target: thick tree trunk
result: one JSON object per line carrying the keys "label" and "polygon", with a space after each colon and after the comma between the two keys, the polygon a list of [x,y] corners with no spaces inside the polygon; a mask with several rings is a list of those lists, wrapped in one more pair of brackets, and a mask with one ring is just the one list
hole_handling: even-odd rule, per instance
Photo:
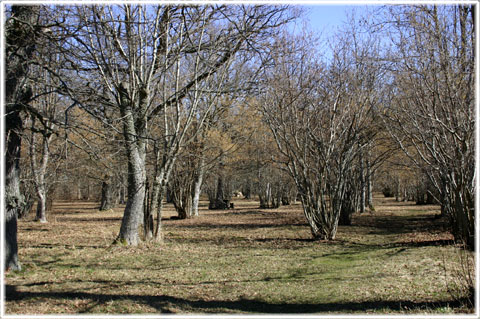
{"label": "thick tree trunk", "polygon": [[[140,241],[139,234],[139,227],[143,220],[144,210],[145,188],[146,177],[145,164],[145,142],[143,138],[146,125],[145,121],[138,118],[135,119],[132,113],[132,106],[128,94],[128,90],[123,82],[119,89],[121,100],[120,108],[123,119],[123,130],[125,141],[128,165],[128,198],[125,209],[119,234],[115,241],[124,244],[134,246],[138,245]],[[140,101],[141,106],[146,101]]]}
{"label": "thick tree trunk", "polygon": [[354,214],[356,210],[356,206],[358,206],[358,192],[356,195],[355,189],[353,185],[349,185],[348,189],[345,194],[345,197],[343,201],[340,213],[339,221],[339,225],[345,225],[347,226],[352,224],[352,218],[353,212]]}
{"label": "thick tree trunk", "polygon": [[5,171],[5,242],[4,250],[5,264],[5,270],[20,270],[21,268],[18,258],[17,233],[17,216],[23,205],[23,199],[20,193],[20,168],[19,164],[21,149],[21,138],[19,134],[23,128],[23,124],[19,112],[11,112],[6,115],[5,123],[6,127],[6,138]]}
{"label": "thick tree trunk", "polygon": [[101,201],[99,210],[101,211],[105,211],[111,209],[112,209],[116,206],[117,202],[117,195],[115,190],[116,186],[113,179],[108,177],[102,182],[101,197]]}
{"label": "thick tree trunk", "polygon": [[20,113],[23,108],[22,104],[29,104],[32,96],[32,89],[25,84],[25,78],[28,72],[29,64],[35,49],[35,35],[31,28],[37,23],[36,18],[39,10],[39,6],[20,6],[16,5],[11,8],[16,20],[11,20],[5,30],[5,53],[8,58],[5,62],[5,100],[6,104],[5,127],[6,148],[5,157],[5,182],[4,186],[5,206],[5,218],[4,265],[6,270],[20,270],[21,268],[18,258],[17,227],[17,218],[24,205],[24,199],[20,192],[20,176],[21,134],[23,130],[23,122]]}
{"label": "thick tree trunk", "polygon": [[224,188],[224,178],[223,173],[220,173],[217,179],[217,184],[216,195],[215,197],[210,199],[209,208],[210,209],[228,209],[226,201],[225,203]]}
{"label": "thick tree trunk", "polygon": [[128,181],[128,199],[125,208],[119,235],[118,234],[117,242],[128,245],[135,246],[140,242],[138,230],[140,225],[144,210],[145,186],[145,170],[144,163],[138,152],[131,152],[134,154],[129,154],[128,172],[129,176]]}

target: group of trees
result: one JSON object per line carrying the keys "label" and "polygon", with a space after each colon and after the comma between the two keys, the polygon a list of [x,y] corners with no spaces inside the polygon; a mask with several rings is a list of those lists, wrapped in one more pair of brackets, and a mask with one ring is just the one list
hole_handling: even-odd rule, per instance
{"label": "group of trees", "polygon": [[352,213],[373,208],[371,196],[375,181],[386,190],[393,185],[382,185],[382,178],[398,158],[410,168],[395,176],[397,197],[401,183],[417,187],[419,198],[424,195],[441,204],[443,213],[450,218],[453,235],[473,249],[474,221],[474,46],[474,10],[472,6],[400,6],[377,9],[376,19],[353,21],[328,41],[322,41],[308,31],[294,32],[287,26],[302,13],[296,7],[243,5],[171,6],[126,4],[95,6],[8,6],[5,28],[5,107],[5,175],[6,269],[18,269],[16,238],[17,218],[26,211],[33,201],[27,194],[35,194],[38,221],[46,222],[47,195],[57,192],[57,197],[94,198],[101,199],[100,210],[109,209],[119,202],[125,202],[125,209],[117,240],[119,244],[136,245],[142,240],[161,240],[162,203],[167,199],[172,201],[181,219],[198,216],[200,193],[208,195],[210,208],[223,208],[234,190],[248,198],[257,194],[262,208],[276,207],[300,200],[314,239],[334,239],[339,224],[350,224]]}

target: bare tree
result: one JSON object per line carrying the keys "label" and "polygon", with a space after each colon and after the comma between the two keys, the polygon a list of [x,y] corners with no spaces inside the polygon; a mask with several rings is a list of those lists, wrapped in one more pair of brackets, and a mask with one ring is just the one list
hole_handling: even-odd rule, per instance
{"label": "bare tree", "polygon": [[442,204],[442,211],[450,217],[452,229],[455,239],[473,249],[475,217],[474,208],[475,186],[475,162],[474,151],[475,118],[474,97],[475,41],[474,6],[453,5],[451,6],[404,6],[390,8],[389,15],[383,22],[391,36],[393,50],[386,57],[391,63],[390,107],[386,115],[389,131],[411,161],[429,177],[432,184],[437,190],[437,200]]}
{"label": "bare tree", "polygon": [[261,103],[264,117],[271,129],[284,162],[296,183],[303,206],[304,213],[309,224],[314,238],[331,240],[335,238],[341,211],[346,198],[348,177],[354,160],[361,149],[371,137],[371,113],[377,101],[378,93],[375,89],[378,81],[378,69],[373,67],[371,57],[377,44],[371,39],[361,39],[351,36],[341,38],[334,50],[333,60],[327,66],[319,63],[314,40],[308,36],[295,36],[287,35],[276,43],[278,50],[273,58],[275,67],[268,76],[268,83]]}
{"label": "bare tree", "polygon": [[151,232],[158,240],[161,227],[161,205],[166,186],[178,155],[188,140],[188,132],[194,122],[203,123],[208,110],[202,118],[196,118],[197,110],[202,94],[221,94],[211,85],[221,83],[228,73],[229,68],[238,53],[251,47],[255,37],[264,36],[273,28],[286,21],[283,17],[284,7],[250,6],[180,6],[115,5],[109,6],[61,7],[68,17],[72,39],[64,48],[75,71],[76,82],[86,84],[79,90],[71,90],[71,95],[90,113],[105,122],[105,114],[110,112],[110,122],[121,123],[128,164],[128,198],[117,242],[135,246],[139,241],[138,228],[143,219],[145,195],[147,153],[153,146],[154,154],[154,174],[148,214],[157,214],[157,227]]}
{"label": "bare tree", "polygon": [[21,113],[26,110],[31,109],[30,104],[33,94],[28,78],[29,73],[41,29],[38,23],[39,13],[39,7],[33,6],[13,6],[9,8],[7,20],[5,24],[5,82],[5,136],[6,140],[5,157],[5,255],[5,269],[17,270],[21,268],[18,258],[17,233],[17,217],[24,204],[23,196],[21,195],[19,182],[20,170],[19,164],[21,147],[21,137],[24,127],[24,120]]}

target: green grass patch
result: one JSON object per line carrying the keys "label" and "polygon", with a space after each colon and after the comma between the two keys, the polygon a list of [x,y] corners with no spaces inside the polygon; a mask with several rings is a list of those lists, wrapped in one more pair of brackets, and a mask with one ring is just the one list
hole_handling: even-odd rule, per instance
{"label": "green grass patch", "polygon": [[[92,210],[96,203],[59,203],[50,214],[50,224],[39,224],[27,219],[19,222],[19,254],[24,267],[22,271],[8,273],[6,279],[7,289],[6,314],[104,313],[114,314],[141,313],[254,313],[409,314],[448,314],[474,311],[453,300],[446,287],[453,273],[444,270],[458,268],[457,248],[453,246],[443,221],[433,218],[439,207],[412,206],[409,202],[402,206],[377,199],[375,214],[356,215],[352,226],[340,226],[337,240],[329,242],[312,241],[299,204],[274,210],[258,210],[255,202],[239,201],[234,211],[215,211],[201,210],[201,217],[190,220],[165,220],[164,225],[165,240],[163,244],[145,243],[136,248],[112,244],[119,229],[122,207],[105,213]],[[173,207],[167,206],[166,216],[174,215]]]}

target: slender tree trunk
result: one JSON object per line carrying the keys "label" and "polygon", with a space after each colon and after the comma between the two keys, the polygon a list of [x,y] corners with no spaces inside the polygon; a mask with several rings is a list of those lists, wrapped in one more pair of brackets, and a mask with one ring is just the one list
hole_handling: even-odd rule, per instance
{"label": "slender tree trunk", "polygon": [[395,183],[396,188],[395,193],[395,198],[396,202],[399,202],[400,200],[400,179],[398,176],[396,179],[396,185]]}
{"label": "slender tree trunk", "polygon": [[77,185],[77,200],[81,200],[82,199],[81,184],[80,178],[79,180],[78,178]]}
{"label": "slender tree trunk", "polygon": [[152,193],[154,193],[150,191],[150,186],[148,182],[148,177],[147,180],[145,191],[144,210],[144,230],[145,240],[151,240],[153,237],[153,230],[154,224],[153,215],[151,212],[151,201]]}
{"label": "slender tree trunk", "polygon": [[364,213],[365,211],[366,197],[366,180],[363,155],[361,156],[360,157],[360,203],[360,213]]}
{"label": "slender tree trunk", "polygon": [[195,218],[199,216],[199,204],[200,200],[201,188],[203,183],[203,179],[205,171],[205,159],[203,155],[202,155],[200,159],[200,161],[197,170],[196,178],[194,182],[193,193],[192,214]]}
{"label": "slender tree trunk", "polygon": [[85,198],[88,202],[90,200],[91,192],[91,187],[90,180],[88,180],[87,183],[87,189]]}
{"label": "slender tree trunk", "polygon": [[49,156],[49,151],[48,146],[49,138],[43,135],[42,146],[42,157],[40,167],[37,167],[36,158],[35,138],[34,140],[35,133],[32,132],[31,149],[31,155],[30,153],[31,160],[32,172],[34,176],[34,183],[36,191],[37,198],[36,221],[43,223],[47,223],[46,214],[46,209],[47,195],[45,182],[45,178],[46,172]]}
{"label": "slender tree trunk", "polygon": [[154,238],[155,242],[162,242],[163,240],[162,227],[162,223],[161,219],[162,217],[163,203],[163,199],[165,198],[167,190],[167,186],[166,183],[162,183],[160,189],[158,198],[157,217],[157,221],[155,229]]}
{"label": "slender tree trunk", "polygon": [[155,161],[156,163],[155,174],[152,189],[151,202],[149,214],[152,214],[152,220],[155,213],[157,215],[156,219],[157,221],[155,227],[151,229],[153,236],[153,240],[157,242],[162,242],[163,239],[161,231],[162,225],[161,217],[162,219],[163,201],[166,196],[167,190],[167,186],[174,162],[167,162],[167,158],[165,154],[163,154],[161,163],[159,159],[160,153],[157,151],[155,151],[156,157]]}
{"label": "slender tree trunk", "polygon": [[367,156],[366,164],[367,176],[366,174],[367,198],[367,205],[371,211],[374,211],[373,198],[373,172],[371,171],[370,162],[369,158]]}

